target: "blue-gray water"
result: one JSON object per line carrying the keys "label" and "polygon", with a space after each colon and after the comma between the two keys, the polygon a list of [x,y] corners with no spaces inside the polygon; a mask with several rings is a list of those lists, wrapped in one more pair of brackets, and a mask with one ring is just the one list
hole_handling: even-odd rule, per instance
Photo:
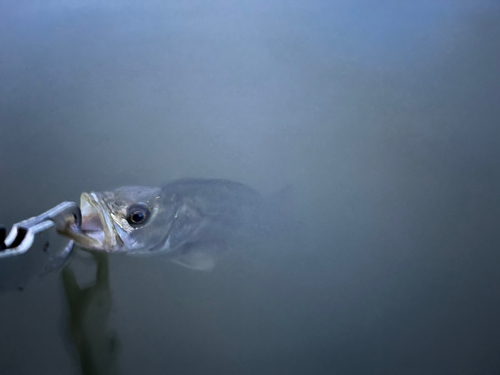
{"label": "blue-gray water", "polygon": [[[500,372],[500,235],[499,226],[500,7],[496,1],[246,1],[14,1],[0,1],[0,222],[7,225],[39,213],[64,200],[77,200],[82,191],[107,189],[127,184],[159,185],[180,177],[222,177],[248,184],[266,195],[292,183],[296,196],[296,211],[308,230],[306,245],[275,249],[272,253],[229,258],[210,273],[193,272],[157,258],[110,257],[110,288],[113,300],[109,323],[121,341],[117,362],[120,374],[496,374]],[[20,292],[16,290],[0,294],[0,374],[80,374],[80,368],[66,328],[66,307],[59,273],[33,280]]]}

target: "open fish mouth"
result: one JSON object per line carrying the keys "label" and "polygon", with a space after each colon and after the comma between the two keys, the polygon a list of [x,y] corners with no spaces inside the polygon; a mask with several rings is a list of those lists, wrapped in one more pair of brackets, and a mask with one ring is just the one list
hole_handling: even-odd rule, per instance
{"label": "open fish mouth", "polygon": [[74,239],[77,243],[86,248],[94,250],[98,250],[110,252],[118,250],[121,241],[107,207],[104,201],[95,193],[82,193],[80,200],[80,207],[82,215],[81,232]]}

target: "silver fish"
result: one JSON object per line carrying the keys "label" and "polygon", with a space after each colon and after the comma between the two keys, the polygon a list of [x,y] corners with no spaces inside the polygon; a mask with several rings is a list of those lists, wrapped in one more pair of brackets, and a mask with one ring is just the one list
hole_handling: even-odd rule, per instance
{"label": "silver fish", "polygon": [[121,187],[113,191],[84,193],[81,196],[82,225],[79,231],[72,225],[59,232],[86,249],[111,253],[124,253],[135,255],[169,254],[171,260],[188,268],[200,270],[209,270],[213,268],[215,257],[233,244],[246,240],[262,239],[270,233],[278,211],[277,206],[257,192],[249,187],[239,183],[226,180],[210,179],[183,179],[172,182],[161,188],[138,186]]}

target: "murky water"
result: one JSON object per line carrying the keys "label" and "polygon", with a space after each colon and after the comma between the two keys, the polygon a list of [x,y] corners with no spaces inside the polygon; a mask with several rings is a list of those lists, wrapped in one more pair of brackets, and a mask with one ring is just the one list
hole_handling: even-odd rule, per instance
{"label": "murky water", "polygon": [[[241,253],[223,260],[211,273],[190,271],[161,258],[111,256],[96,261],[79,256],[65,272],[25,281],[34,271],[0,264],[3,281],[10,272],[11,289],[0,293],[0,374],[334,374],[445,374],[498,373],[500,369],[499,231],[499,182],[500,7],[492,1],[421,1],[417,2],[319,1],[300,2],[170,1],[38,1],[0,2],[0,193],[1,223],[8,225],[39,213],[64,200],[77,200],[82,191],[109,189],[127,184],[160,185],[181,177],[225,178],[243,182],[267,195],[291,184],[295,190],[295,212],[306,228],[301,242],[290,241],[265,252]],[[96,367],[86,367],[81,358],[89,349]],[[85,289],[96,276],[96,265],[100,265],[101,281]]]}

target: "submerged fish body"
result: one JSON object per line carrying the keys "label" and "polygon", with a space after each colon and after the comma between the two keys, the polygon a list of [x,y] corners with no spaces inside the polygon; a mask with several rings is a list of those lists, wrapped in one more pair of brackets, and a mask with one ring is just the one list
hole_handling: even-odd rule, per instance
{"label": "submerged fish body", "polygon": [[172,261],[193,269],[208,270],[214,267],[214,256],[223,251],[231,244],[244,240],[254,240],[267,236],[275,218],[275,211],[267,198],[245,185],[227,180],[207,179],[183,179],[172,182],[161,188],[138,186],[121,187],[113,191],[85,193],[81,195],[82,224],[80,232],[71,227],[60,233],[74,240],[81,247],[92,250],[135,255],[169,254]]}

